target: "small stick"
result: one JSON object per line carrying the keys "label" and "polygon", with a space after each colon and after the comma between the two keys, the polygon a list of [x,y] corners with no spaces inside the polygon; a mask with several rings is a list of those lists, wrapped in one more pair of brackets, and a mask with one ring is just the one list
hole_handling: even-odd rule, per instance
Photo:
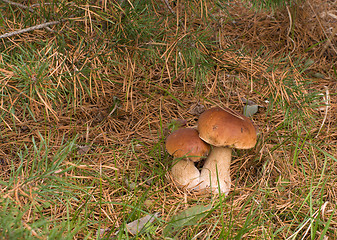
{"label": "small stick", "polygon": [[[0,0],[1,1],[2,1],[11,5],[12,5],[16,6],[20,8],[27,9],[32,13],[36,13],[35,12],[33,8],[36,6],[42,5],[40,4],[35,4],[29,7],[23,4],[15,2],[8,0]],[[46,28],[45,26],[46,30],[47,30],[51,32],[55,32],[47,26]],[[50,3],[45,3],[46,5]]]}
{"label": "small stick", "polygon": [[2,1],[11,5],[12,5],[22,8],[27,9],[31,12],[35,12],[34,11],[31,7],[29,7],[20,3],[15,2],[8,0],[0,0]]}
{"label": "small stick", "polygon": [[326,91],[325,104],[325,112],[324,117],[318,132],[316,136],[314,137],[317,138],[327,118],[328,111],[330,103],[330,99],[329,90],[327,86],[324,86]]}
{"label": "small stick", "polygon": [[49,26],[58,24],[62,21],[50,21],[52,22],[48,22],[34,26],[19,30],[11,32],[1,35],[0,34],[0,39],[5,38],[7,38],[16,35],[31,31],[37,30],[38,29],[45,28]]}
{"label": "small stick", "polygon": [[[174,11],[169,4],[168,0],[162,0],[165,4],[167,8],[168,8],[172,15],[173,14],[175,17],[176,15]],[[185,29],[185,27],[181,20],[179,18],[178,22],[179,20],[179,23],[181,26],[182,27]]]}
{"label": "small stick", "polygon": [[290,52],[293,53],[295,51],[296,45],[295,41],[290,37],[290,35],[292,28],[292,17],[290,11],[288,7],[288,5],[286,5],[287,13],[288,11],[289,21],[289,28],[287,33],[287,37],[292,41],[293,45],[293,50]]}
{"label": "small stick", "polygon": [[51,3],[42,3],[44,4],[36,3],[38,4],[34,4],[29,7],[29,8],[33,9],[32,8],[38,7],[42,5],[51,5]]}
{"label": "small stick", "polygon": [[169,4],[167,0],[163,0],[163,1],[169,10],[174,16],[175,14],[175,13]]}

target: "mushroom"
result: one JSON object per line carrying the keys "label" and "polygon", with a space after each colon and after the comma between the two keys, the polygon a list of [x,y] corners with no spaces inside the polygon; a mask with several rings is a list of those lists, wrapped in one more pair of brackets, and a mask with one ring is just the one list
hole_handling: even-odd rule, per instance
{"label": "mushroom", "polygon": [[198,119],[198,125],[199,137],[206,142],[213,146],[212,150],[205,163],[201,171],[199,189],[207,189],[215,192],[216,193],[223,193],[227,195],[229,193],[231,184],[230,169],[231,156],[232,148],[243,149],[248,149],[254,147],[256,143],[256,131],[254,126],[248,118],[230,109],[226,108],[215,107],[203,112]]}
{"label": "mushroom", "polygon": [[166,148],[167,152],[171,155],[177,160],[171,168],[171,172],[173,179],[180,188],[185,187],[188,189],[196,189],[196,187],[199,183],[200,171],[195,167],[194,162],[196,162],[207,156],[210,150],[210,146],[199,138],[198,132],[196,129],[186,128],[180,128],[169,135],[166,140]]}
{"label": "mushroom", "polygon": [[197,185],[199,184],[200,180],[200,171],[195,167],[194,162],[191,161],[187,159],[182,159],[177,161],[173,164],[173,165],[171,169],[171,174],[174,181],[177,185],[177,186],[181,188],[185,188],[190,190],[194,190],[198,188]]}

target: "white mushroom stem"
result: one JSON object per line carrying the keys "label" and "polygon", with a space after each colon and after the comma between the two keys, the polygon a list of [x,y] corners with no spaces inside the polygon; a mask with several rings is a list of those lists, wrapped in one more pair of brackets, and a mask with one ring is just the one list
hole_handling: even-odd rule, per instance
{"label": "white mushroom stem", "polygon": [[231,159],[231,155],[232,149],[225,147],[213,147],[210,154],[207,159],[201,171],[200,178],[200,183],[199,188],[200,190],[205,189],[211,190],[216,193],[219,193],[219,191],[227,195],[230,190],[231,185],[230,168]]}
{"label": "white mushroom stem", "polygon": [[197,169],[192,161],[186,159],[182,159],[177,162],[172,166],[171,170],[171,174],[173,179],[180,188],[185,188],[191,190],[195,189],[195,188],[199,183],[200,171]]}

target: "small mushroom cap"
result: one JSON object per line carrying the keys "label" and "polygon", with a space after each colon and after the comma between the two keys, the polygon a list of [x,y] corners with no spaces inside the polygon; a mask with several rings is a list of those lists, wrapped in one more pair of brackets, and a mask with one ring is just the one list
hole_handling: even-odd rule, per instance
{"label": "small mushroom cap", "polygon": [[202,140],[200,139],[198,131],[196,129],[186,128],[180,128],[169,135],[166,140],[166,149],[169,154],[174,156],[175,158],[179,158],[187,156],[191,161],[195,162],[199,161],[203,157],[207,156],[210,150],[210,146]]}
{"label": "small mushroom cap", "polygon": [[230,109],[226,108],[214,107],[203,112],[200,116],[198,120],[198,129],[200,138],[206,142],[212,145],[219,147],[228,147],[242,149],[248,149],[254,147],[256,143],[256,132],[255,128],[250,119]]}

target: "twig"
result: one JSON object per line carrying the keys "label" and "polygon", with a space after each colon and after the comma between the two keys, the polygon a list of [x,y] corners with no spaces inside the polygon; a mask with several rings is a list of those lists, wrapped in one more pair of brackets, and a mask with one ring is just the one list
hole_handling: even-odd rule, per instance
{"label": "twig", "polygon": [[27,9],[31,12],[35,12],[34,11],[31,7],[29,7],[20,3],[15,2],[8,0],[0,0],[2,1],[11,5],[12,5],[22,8]]}
{"label": "twig", "polygon": [[316,136],[314,137],[317,138],[327,118],[328,111],[330,103],[330,99],[329,90],[327,86],[324,86],[326,91],[326,95],[324,101],[325,99],[325,112],[323,120]]}
{"label": "twig", "polygon": [[[35,4],[29,7],[23,4],[15,2],[8,0],[0,0],[1,1],[2,1],[11,5],[13,5],[24,9],[28,9],[30,12],[35,13],[34,9],[32,9],[36,6],[41,5],[39,4]],[[47,30],[51,32],[55,32],[47,26],[45,27],[46,29]],[[44,21],[46,21],[45,18]],[[49,3],[44,3],[47,4]]]}
{"label": "twig", "polygon": [[[172,15],[173,14],[175,17],[176,15],[174,11],[169,4],[168,0],[162,0],[165,4],[167,8],[168,8]],[[179,23],[183,29],[185,29],[185,25],[182,23],[181,19],[178,19]]]}
{"label": "twig", "polygon": [[1,35],[0,34],[0,39],[5,38],[7,38],[16,35],[39,29],[48,27],[49,26],[55,25],[61,23],[61,21],[50,21],[52,22],[48,22],[34,26],[19,30],[11,32]]}
{"label": "twig", "polygon": [[287,33],[287,37],[292,41],[293,45],[293,51],[292,49],[291,54],[295,51],[296,45],[295,41],[290,37],[290,35],[292,28],[293,23],[292,21],[292,17],[290,11],[288,7],[288,5],[286,5],[287,13],[288,11],[289,21],[289,28]]}
{"label": "twig", "polygon": [[36,3],[38,4],[34,4],[29,7],[29,8],[34,9],[32,8],[38,7],[42,5],[51,5],[51,3],[42,3],[44,4],[40,3]]}
{"label": "twig", "polygon": [[175,14],[175,13],[169,4],[167,0],[163,0],[163,1],[169,10],[174,16]]}

